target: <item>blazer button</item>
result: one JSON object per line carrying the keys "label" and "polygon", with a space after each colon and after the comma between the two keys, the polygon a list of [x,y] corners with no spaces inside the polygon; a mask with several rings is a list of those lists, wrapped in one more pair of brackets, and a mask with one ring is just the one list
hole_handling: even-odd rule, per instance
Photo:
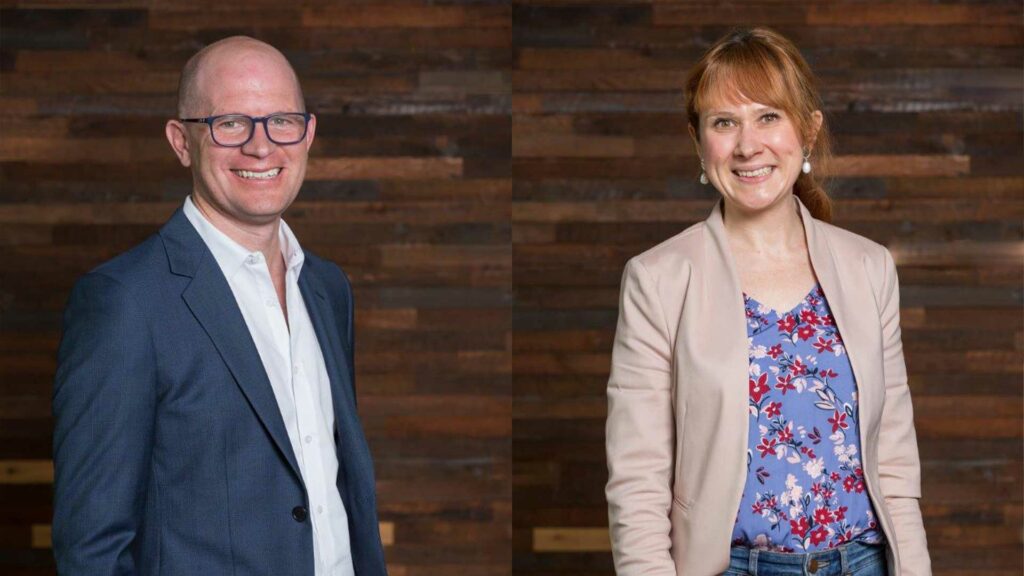
{"label": "blazer button", "polygon": [[293,518],[296,522],[304,522],[308,515],[306,508],[302,506],[297,506],[293,508],[291,513]]}

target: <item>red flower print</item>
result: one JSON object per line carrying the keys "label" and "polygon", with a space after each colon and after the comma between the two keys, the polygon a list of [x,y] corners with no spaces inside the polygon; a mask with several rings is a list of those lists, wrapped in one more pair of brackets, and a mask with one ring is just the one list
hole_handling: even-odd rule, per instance
{"label": "red flower print", "polygon": [[783,352],[781,344],[777,344],[770,347],[767,353],[772,359],[776,359],[783,354]]}
{"label": "red flower print", "polygon": [[746,310],[746,316],[747,318],[751,318],[754,317],[754,311],[748,308]]}
{"label": "red flower print", "polygon": [[819,321],[822,326],[834,326],[834,319],[832,315],[825,315],[819,317]]}
{"label": "red flower print", "polygon": [[803,323],[812,325],[817,325],[819,321],[819,318],[815,311],[810,309],[803,309],[800,314],[800,318]]}
{"label": "red flower print", "polygon": [[752,513],[760,515],[765,508],[765,506],[762,502],[758,501],[752,504]]}
{"label": "red flower print", "polygon": [[849,493],[855,489],[856,482],[856,478],[852,475],[846,477],[843,482],[843,487],[845,492]]}
{"label": "red flower print", "polygon": [[[819,376],[823,378],[834,378],[838,376],[838,373],[831,369],[826,369],[819,372]],[[829,350],[833,350],[830,347]]]}
{"label": "red flower print", "polygon": [[787,390],[795,390],[796,388],[792,381],[792,376],[788,374],[784,375],[777,376],[777,383],[775,384],[775,388],[782,391],[783,396],[785,396]]}
{"label": "red flower print", "polygon": [[816,546],[822,543],[827,539],[828,535],[827,529],[823,526],[820,526],[811,532],[811,543]]}
{"label": "red flower print", "polygon": [[848,506],[839,506],[834,512],[835,522],[842,522],[845,518],[845,514],[848,509]]}
{"label": "red flower print", "polygon": [[815,329],[811,326],[805,325],[801,325],[797,330],[797,334],[800,339],[805,341],[812,337],[815,333]]}
{"label": "red flower print", "polygon": [[777,441],[774,439],[761,438],[761,443],[757,447],[761,454],[760,453],[761,459],[765,457],[769,454],[776,455],[776,449]]}
{"label": "red flower print", "polygon": [[864,479],[858,479],[856,483],[854,488],[857,493],[863,493],[865,489],[865,484],[863,480]]}
{"label": "red flower print", "polygon": [[790,314],[787,314],[785,318],[777,321],[777,324],[780,332],[791,333],[796,326],[797,322],[795,318]]}
{"label": "red flower print", "polygon": [[750,398],[754,404],[760,404],[762,397],[770,390],[766,383],[767,373],[763,373],[756,382],[752,379],[749,380],[749,390]]}
{"label": "red flower print", "polygon": [[790,520],[791,532],[802,540],[806,535],[810,527],[806,517],[801,517],[797,520]]}
{"label": "red flower print", "polygon": [[765,409],[765,413],[768,418],[773,418],[781,414],[781,403],[777,402],[770,402]]}
{"label": "red flower print", "polygon": [[811,493],[816,496],[820,496],[823,492],[823,487],[822,489],[821,483],[817,482],[812,484],[811,489]]}
{"label": "red flower print", "polygon": [[791,430],[792,426],[792,422],[783,428],[779,429],[778,433],[778,437],[779,441],[785,443],[793,441],[793,435]]}
{"label": "red flower print", "polygon": [[849,426],[846,421],[847,417],[846,413],[835,410],[834,412],[834,416],[828,419],[828,422],[832,424],[832,432],[834,433],[840,429],[847,429]]}
{"label": "red flower print", "polygon": [[814,513],[815,522],[819,524],[826,524],[831,523],[834,519],[832,514],[830,510],[826,508],[817,508]]}
{"label": "red flower print", "polygon": [[798,376],[803,375],[807,373],[807,366],[801,362],[801,361],[798,357],[793,363],[789,370],[794,374]]}
{"label": "red flower print", "polygon": [[830,479],[834,482],[838,482],[841,477],[840,473],[835,472],[830,473]]}
{"label": "red flower print", "polygon": [[831,339],[826,339],[819,336],[816,342],[812,344],[819,354],[825,352],[825,351],[834,352],[832,345],[835,341]]}

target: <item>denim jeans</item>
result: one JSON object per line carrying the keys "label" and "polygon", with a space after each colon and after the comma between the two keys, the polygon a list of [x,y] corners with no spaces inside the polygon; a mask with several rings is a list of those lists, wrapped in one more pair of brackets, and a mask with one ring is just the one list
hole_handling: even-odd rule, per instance
{"label": "denim jeans", "polygon": [[721,576],[887,576],[885,544],[863,544],[859,542],[853,542],[829,550],[807,553],[781,553],[753,550],[742,547],[734,547],[731,551],[729,569]]}

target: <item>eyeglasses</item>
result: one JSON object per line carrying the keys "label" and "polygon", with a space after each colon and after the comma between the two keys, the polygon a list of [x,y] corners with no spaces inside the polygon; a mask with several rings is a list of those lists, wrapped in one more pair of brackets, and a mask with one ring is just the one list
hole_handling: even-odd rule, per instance
{"label": "eyeglasses", "polygon": [[278,145],[291,145],[302,141],[305,137],[311,114],[307,112],[279,113],[261,117],[253,117],[242,114],[230,114],[198,118],[183,118],[178,121],[185,123],[202,123],[208,125],[214,142],[222,147],[240,147],[252,140],[256,123],[263,124],[268,139]]}

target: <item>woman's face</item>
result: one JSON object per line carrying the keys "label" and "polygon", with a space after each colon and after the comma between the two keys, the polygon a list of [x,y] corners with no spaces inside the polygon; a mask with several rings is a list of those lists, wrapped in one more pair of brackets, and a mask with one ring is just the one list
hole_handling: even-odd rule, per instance
{"label": "woman's face", "polygon": [[[691,127],[709,181],[721,193],[729,207],[745,213],[756,213],[790,198],[803,161],[803,142],[792,119],[783,110],[764,104],[738,98],[732,101],[716,101],[700,114],[699,140]],[[815,134],[821,122],[821,112],[815,111],[812,123]]]}

